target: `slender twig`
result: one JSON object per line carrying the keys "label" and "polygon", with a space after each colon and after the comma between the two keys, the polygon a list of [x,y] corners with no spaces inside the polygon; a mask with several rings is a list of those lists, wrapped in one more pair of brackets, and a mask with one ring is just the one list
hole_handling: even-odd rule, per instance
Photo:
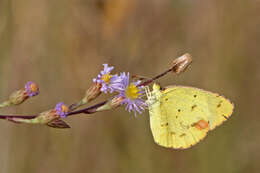
{"label": "slender twig", "polygon": [[[162,73],[158,75],[139,84],[138,86],[144,86],[148,85],[154,81],[166,75],[167,73],[172,72],[177,74],[185,70],[191,62],[191,59],[189,54],[186,54],[174,60],[173,63],[172,67],[168,69]],[[70,112],[68,115],[69,116],[70,116],[83,113],[86,114],[90,114],[95,113],[98,108],[106,104],[111,98],[109,99],[104,101],[96,104],[92,106],[82,109],[75,111]],[[28,119],[32,119],[38,116],[39,115],[0,115],[0,119],[17,118]]]}
{"label": "slender twig", "polygon": [[[97,108],[100,108],[98,107],[102,106],[107,103],[108,100],[101,102],[95,105],[91,106],[87,108],[76,111],[71,112],[67,115],[69,116],[82,113],[89,114],[95,113]],[[172,71],[173,68],[171,68],[162,73],[154,77],[153,78],[143,82],[138,85],[139,86],[144,86],[148,85],[154,81],[162,77],[168,73]]]}
{"label": "slender twig", "polygon": [[154,77],[153,78],[143,82],[138,85],[139,86],[144,86],[148,85],[154,81],[162,77],[167,74],[167,73],[172,71],[172,68],[169,69],[162,73]]}
{"label": "slender twig", "polygon": [[0,119],[15,118],[32,119],[34,118],[38,115],[0,115]]}
{"label": "slender twig", "polygon": [[82,113],[89,114],[95,113],[97,108],[100,108],[98,107],[102,106],[108,102],[108,100],[107,100],[105,101],[104,101],[94,105],[87,108],[76,111],[71,112],[67,115],[69,116]]}
{"label": "slender twig", "polygon": [[[91,114],[96,112],[96,109],[105,104],[109,101],[109,99],[102,102],[101,102],[89,107],[75,111],[69,113],[68,116],[72,116],[72,115],[84,113],[85,114]],[[36,117],[38,115],[0,115],[0,119],[15,118],[32,119]],[[139,86],[144,86],[148,85],[154,81],[160,78],[165,75],[173,69],[171,68],[160,74],[154,77],[153,78],[143,82],[144,83],[139,84]]]}

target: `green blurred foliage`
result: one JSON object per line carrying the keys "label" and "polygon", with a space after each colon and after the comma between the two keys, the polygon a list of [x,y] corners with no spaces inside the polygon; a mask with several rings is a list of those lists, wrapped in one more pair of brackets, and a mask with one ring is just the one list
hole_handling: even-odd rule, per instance
{"label": "green blurred foliage", "polygon": [[[154,143],[150,130],[148,113],[135,117],[127,112],[122,107],[116,110],[90,115],[79,115],[65,120],[73,127],[68,130],[53,129],[43,126],[19,125],[1,121],[0,126],[1,139],[0,146],[0,172],[16,173],[75,172],[127,172],[131,173],[138,172],[193,172],[204,173],[259,172],[260,148],[260,124],[260,109],[258,108],[260,92],[260,48],[260,4],[260,0],[240,0],[232,1],[218,0],[212,1],[200,0],[196,1],[188,0],[128,0],[95,0],[54,0],[26,0],[20,1],[0,0],[0,92],[2,100],[6,99],[12,91],[21,87],[29,80],[37,82],[40,86],[41,94],[20,106],[1,110],[2,113],[31,114],[41,112],[53,107],[57,102],[62,101],[68,104],[74,103],[82,97],[94,78],[102,68],[103,62],[115,66],[115,72],[126,71],[140,75],[153,76],[165,70],[173,59],[188,51],[193,57],[193,64],[186,72],[178,76],[169,75],[160,80],[160,84],[165,86],[171,84],[186,85],[193,86],[220,93],[231,99],[235,105],[235,112],[229,120],[209,134],[207,138],[197,145],[187,150],[175,150],[162,148]],[[105,96],[96,101],[104,100]]]}

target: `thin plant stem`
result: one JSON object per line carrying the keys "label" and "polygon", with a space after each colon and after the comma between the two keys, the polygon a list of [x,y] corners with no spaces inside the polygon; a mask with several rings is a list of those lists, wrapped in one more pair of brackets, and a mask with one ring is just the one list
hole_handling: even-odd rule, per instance
{"label": "thin plant stem", "polygon": [[[101,102],[89,107],[75,111],[70,112],[68,115],[69,116],[70,116],[83,113],[86,114],[91,114],[95,113],[97,109],[105,104],[109,101],[109,99],[102,102]],[[156,76],[151,79],[145,81],[139,84],[138,86],[144,86],[148,85],[154,81],[166,75],[167,73],[172,72],[175,67],[176,66],[173,66],[162,73]],[[32,119],[38,116],[39,115],[0,115],[0,119],[16,118],[31,119]]]}

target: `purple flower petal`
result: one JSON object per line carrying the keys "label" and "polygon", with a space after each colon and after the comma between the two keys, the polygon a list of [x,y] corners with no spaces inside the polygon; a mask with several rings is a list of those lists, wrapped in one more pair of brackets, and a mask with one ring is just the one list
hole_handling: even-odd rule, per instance
{"label": "purple flower petal", "polygon": [[[124,90],[121,91],[119,95],[120,97],[121,95],[124,99],[121,104],[125,104],[126,106],[126,110],[130,112],[133,111],[135,112],[135,116],[137,111],[140,115],[141,114],[143,110],[144,111],[147,106],[144,100],[142,98],[141,100],[142,94],[143,92],[144,94],[143,87],[138,87],[138,83],[139,85],[141,81],[137,81],[132,83],[129,83],[129,73],[121,73],[121,75],[120,75],[123,81],[122,80]],[[127,89],[128,91],[129,89],[130,84],[132,87],[132,92],[129,93],[134,95],[129,97],[127,93]],[[137,90],[137,94],[136,92]],[[131,91],[131,88],[130,89]]]}
{"label": "purple flower petal", "polygon": [[98,78],[94,78],[93,81],[94,82],[102,84],[101,88],[100,90],[105,93],[109,92],[111,93],[115,91],[119,92],[119,91],[123,90],[123,86],[121,77],[117,75],[111,75],[110,73],[114,68],[112,65],[110,68],[107,64],[103,64],[104,68],[97,77]]}
{"label": "purple flower petal", "polygon": [[57,104],[55,108],[56,112],[56,114],[63,118],[65,118],[68,114],[68,110],[69,110],[67,106],[62,102],[61,102]]}
{"label": "purple flower petal", "polygon": [[25,88],[25,89],[27,96],[31,97],[35,96],[39,94],[39,88],[37,84],[31,81],[30,81],[26,83]]}

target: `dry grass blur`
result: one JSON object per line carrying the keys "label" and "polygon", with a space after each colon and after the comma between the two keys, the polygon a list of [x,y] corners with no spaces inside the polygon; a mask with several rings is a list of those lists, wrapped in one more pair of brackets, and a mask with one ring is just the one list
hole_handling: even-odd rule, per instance
{"label": "dry grass blur", "polygon": [[27,81],[32,80],[40,85],[41,94],[20,106],[1,110],[2,113],[15,113],[30,114],[40,112],[50,108],[61,100],[68,104],[79,100],[96,75],[102,68],[102,63],[108,63],[115,66],[117,72],[126,71],[139,75],[152,76],[164,70],[173,58],[188,52],[193,56],[193,64],[186,72],[176,77],[168,75],[159,81],[163,85],[176,84],[194,86],[223,94],[235,103],[235,111],[232,117],[208,136],[203,142],[188,150],[175,150],[167,149],[157,146],[153,141],[149,126],[149,118],[147,112],[137,118],[120,108],[115,111],[94,114],[94,116],[81,115],[65,119],[73,128],[69,130],[58,130],[40,126],[18,125],[4,121],[0,121],[0,172],[4,173],[89,172],[94,173],[107,172],[111,173],[120,172],[128,173],[141,172],[193,172],[204,173],[259,172],[260,148],[260,109],[258,108],[260,92],[260,0],[242,0],[232,1],[218,0],[210,1],[202,0],[198,1],[186,0],[116,0],[112,1],[106,0],[54,0],[26,0],[20,1],[0,0],[0,92],[2,101],[14,90],[23,86]]}

